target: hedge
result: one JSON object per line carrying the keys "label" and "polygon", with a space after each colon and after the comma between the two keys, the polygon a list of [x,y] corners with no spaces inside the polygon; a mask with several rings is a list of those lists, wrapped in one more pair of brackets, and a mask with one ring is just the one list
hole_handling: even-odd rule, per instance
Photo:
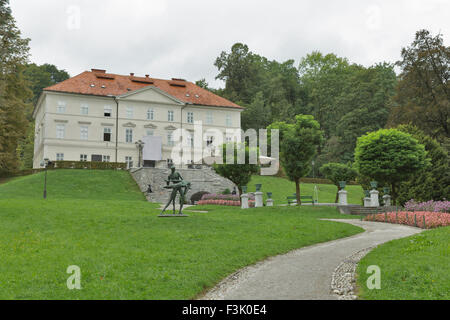
{"label": "hedge", "polygon": [[126,163],[112,162],[91,162],[71,161],[55,161],[48,167],[55,169],[98,169],[102,170],[115,169],[121,169],[123,170],[128,169]]}

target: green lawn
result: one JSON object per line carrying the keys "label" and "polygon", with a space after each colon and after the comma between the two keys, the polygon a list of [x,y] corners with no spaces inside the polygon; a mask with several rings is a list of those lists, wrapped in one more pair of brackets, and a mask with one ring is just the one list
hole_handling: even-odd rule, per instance
{"label": "green lawn", "polygon": [[[372,251],[362,259],[357,269],[359,294],[362,299],[378,300],[382,299],[393,300],[417,300],[450,300],[450,294],[450,227],[444,227],[431,230],[406,238],[392,241],[382,245]],[[368,290],[366,283],[369,274],[365,274],[369,265],[379,265],[381,272],[381,289]]]}
{"label": "green lawn", "polygon": [[[255,184],[260,183],[262,184],[262,191],[264,192],[264,196],[266,199],[266,192],[273,192],[272,198],[275,204],[280,204],[287,203],[286,196],[289,196],[296,192],[295,183],[283,178],[268,176],[253,176],[251,181],[248,186],[248,191],[253,192],[255,191]],[[336,186],[329,184],[317,184],[319,199],[319,203],[334,203],[337,190]],[[345,188],[348,193],[348,204],[362,204],[362,201],[364,194],[362,187],[358,185],[349,185]],[[312,196],[314,192],[314,184],[309,184],[301,183],[300,192],[302,196]]]}
{"label": "green lawn", "polygon": [[[127,171],[99,170],[82,170],[62,169],[60,170],[49,170],[47,174],[47,195],[48,199],[85,199],[108,200],[143,200],[145,199],[134,180]],[[32,175],[16,178],[6,183],[0,185],[0,199],[41,199],[43,196],[44,176],[44,172]]]}
{"label": "green lawn", "polygon": [[[147,203],[128,173],[117,171],[57,170],[48,172],[48,200],[41,200],[43,173],[15,179],[0,186],[0,299],[187,299],[192,298],[238,269],[273,255],[287,252],[296,248],[352,235],[362,231],[359,227],[340,223],[317,220],[322,217],[340,217],[335,208],[287,207],[261,208],[243,211],[233,207],[216,207],[208,213],[189,213],[189,218],[158,218],[158,205]],[[70,275],[65,272],[70,264],[81,267],[81,290],[68,290],[65,283]]]}

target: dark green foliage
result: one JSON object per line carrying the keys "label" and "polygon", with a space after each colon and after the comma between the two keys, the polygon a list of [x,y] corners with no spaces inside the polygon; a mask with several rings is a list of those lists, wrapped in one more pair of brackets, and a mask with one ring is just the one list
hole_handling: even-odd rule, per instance
{"label": "dark green foliage", "polygon": [[19,141],[25,137],[27,132],[27,122],[26,115],[30,113],[31,107],[27,102],[31,97],[31,93],[27,86],[27,83],[24,77],[24,66],[28,60],[29,46],[28,48],[29,39],[23,39],[19,29],[17,28],[9,6],[9,1],[4,0],[0,0],[0,176],[4,175],[8,175],[18,170],[20,166],[16,151]]}
{"label": "dark green foliage", "polygon": [[389,99],[393,95],[396,82],[396,76],[392,65],[381,63],[368,68],[358,65],[349,63],[347,59],[338,57],[334,54],[323,54],[319,52],[313,52],[302,59],[297,70],[292,59],[284,62],[270,61],[264,57],[251,52],[246,44],[236,43],[231,49],[230,53],[222,52],[214,64],[220,70],[217,78],[225,81],[225,88],[215,92],[245,107],[242,117],[242,128],[265,128],[271,123],[279,121],[293,123],[296,114],[310,114],[319,122],[326,138],[326,145],[319,146],[317,162],[318,166],[330,162],[352,162],[357,137],[367,132],[377,130],[385,126],[389,111]]}
{"label": "dark green foliage", "polygon": [[276,61],[271,61],[250,51],[246,44],[237,43],[232,46],[230,53],[222,52],[216,60],[215,65],[218,69],[219,73],[216,78],[225,81],[225,88],[215,92],[247,108],[242,112],[242,129],[255,128],[264,128],[274,121],[292,119],[296,114],[300,113],[304,95],[303,90],[299,85],[298,71],[294,65],[294,60],[290,60],[280,63]]}
{"label": "dark green foliage", "polygon": [[[248,146],[243,144],[232,143],[230,144],[222,144],[223,158],[223,164],[214,164],[213,167],[216,172],[222,176],[230,180],[237,185],[240,195],[242,192],[242,186],[246,186],[250,181],[253,174],[259,173],[259,164],[250,164],[249,158],[250,152],[256,151],[258,156],[258,150],[251,150]],[[226,152],[227,146],[234,149],[234,160],[232,164],[227,164],[226,157]],[[238,164],[238,147],[245,148],[245,163],[241,164]]]}
{"label": "dark green foliage", "polygon": [[[56,84],[69,78],[69,74],[63,70],[58,70],[56,66],[49,64],[44,64],[39,66],[33,63],[26,65],[24,72],[24,76],[27,81],[28,86],[31,88],[33,95],[29,97],[29,102],[34,106],[36,106],[38,100],[44,88]],[[32,118],[32,108],[31,105],[26,114],[28,121],[26,128],[26,135],[19,141],[17,149],[17,154],[20,160],[20,170],[32,168],[34,152],[34,121]]]}
{"label": "dark green foliage", "polygon": [[396,187],[398,183],[406,180],[414,174],[428,166],[429,162],[424,146],[409,134],[395,129],[383,129],[368,134],[358,138],[357,146],[355,150],[355,162],[354,166],[360,175],[373,179],[382,183],[390,184],[392,196],[395,202],[397,198],[397,191]]}
{"label": "dark green foliage", "polygon": [[356,70],[349,78],[345,87],[336,100],[334,106],[340,113],[337,117],[338,121],[336,125],[336,134],[339,138],[339,143],[341,155],[341,161],[347,162],[352,161],[357,138],[366,133],[378,130],[384,128],[388,120],[390,99],[394,93],[396,81],[396,76],[392,65],[386,63],[376,65],[372,67]]}
{"label": "dark green foliage", "polygon": [[[328,179],[332,181],[338,188],[338,192],[340,188],[339,182],[342,181],[348,182],[353,180],[356,178],[357,174],[356,170],[349,165],[338,163],[329,163],[324,165],[320,168],[320,172]],[[338,193],[336,193],[336,197],[335,202],[338,203]]]}
{"label": "dark green foliage", "polygon": [[204,196],[202,195],[208,194],[211,192],[203,191],[199,191],[201,192],[194,193],[191,197],[190,199],[192,204],[196,204],[194,203],[198,201]]}
{"label": "dark green foliage", "polygon": [[35,106],[41,94],[43,89],[45,88],[63,81],[70,78],[68,73],[64,70],[59,70],[56,66],[49,64],[37,65],[33,63],[27,65],[24,74],[26,78],[30,83],[30,87],[33,93],[32,104]]}
{"label": "dark green foliage", "polygon": [[400,125],[397,129],[410,134],[422,144],[424,145],[429,157],[431,160],[431,166],[414,174],[410,179],[400,184],[398,190],[400,204],[412,199],[417,201],[421,201],[450,199],[450,178],[449,157],[447,151],[434,139],[425,134],[416,127],[411,125]]}
{"label": "dark green foliage", "polygon": [[416,33],[415,39],[409,47],[402,49],[402,60],[396,63],[402,70],[393,103],[393,109],[390,116],[390,125],[412,123],[427,134],[441,142],[449,141],[450,133],[450,84],[449,80],[450,74],[450,47],[444,45],[442,35],[439,34],[433,37],[428,30],[421,30]]}
{"label": "dark green foliage", "polygon": [[295,182],[296,188],[297,203],[301,205],[300,192],[300,179],[310,172],[312,160],[316,154],[318,145],[322,142],[323,137],[323,133],[320,129],[319,123],[315,121],[313,116],[309,115],[296,115],[294,124],[289,124],[285,122],[276,122],[270,125],[267,129],[278,129],[280,132],[280,160],[284,170],[289,179]]}
{"label": "dark green foliage", "polygon": [[103,170],[112,169],[120,169],[125,170],[126,168],[126,163],[104,162],[91,162],[71,161],[56,161],[51,163],[53,164],[49,167],[60,169],[99,169]]}

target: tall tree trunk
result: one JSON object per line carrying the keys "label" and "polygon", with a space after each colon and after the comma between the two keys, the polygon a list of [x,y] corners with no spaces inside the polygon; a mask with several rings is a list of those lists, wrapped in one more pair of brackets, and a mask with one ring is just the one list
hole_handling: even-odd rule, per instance
{"label": "tall tree trunk", "polygon": [[395,184],[396,183],[392,183],[391,186],[391,197],[392,203],[395,207],[397,204],[397,194]]}
{"label": "tall tree trunk", "polygon": [[300,192],[300,179],[296,179],[295,181],[296,187],[296,195],[297,205],[301,205]]}

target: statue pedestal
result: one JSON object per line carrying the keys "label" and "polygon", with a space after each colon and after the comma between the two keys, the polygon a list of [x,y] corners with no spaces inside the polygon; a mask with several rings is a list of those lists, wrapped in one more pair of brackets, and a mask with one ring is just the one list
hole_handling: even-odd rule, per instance
{"label": "statue pedestal", "polygon": [[241,197],[241,209],[247,209],[249,208],[248,199],[249,198],[248,194],[242,194]]}
{"label": "statue pedestal", "polygon": [[365,197],[364,200],[364,207],[371,207],[371,198],[369,197]]}
{"label": "statue pedestal", "polygon": [[343,190],[341,190],[338,192],[339,198],[339,205],[348,205],[347,198],[347,191]]}
{"label": "statue pedestal", "polygon": [[370,193],[371,203],[371,207],[379,207],[379,192],[376,190],[371,190]]}
{"label": "statue pedestal", "polygon": [[266,206],[268,207],[272,207],[273,205],[273,200],[271,199],[267,199],[266,202]]}
{"label": "statue pedestal", "polygon": [[391,206],[391,196],[389,195],[384,195],[383,198],[383,202],[385,207],[387,207]]}
{"label": "statue pedestal", "polygon": [[261,192],[255,192],[255,207],[263,207],[263,193]]}
{"label": "statue pedestal", "polygon": [[188,217],[188,215],[182,214],[162,214],[158,215],[158,217]]}

